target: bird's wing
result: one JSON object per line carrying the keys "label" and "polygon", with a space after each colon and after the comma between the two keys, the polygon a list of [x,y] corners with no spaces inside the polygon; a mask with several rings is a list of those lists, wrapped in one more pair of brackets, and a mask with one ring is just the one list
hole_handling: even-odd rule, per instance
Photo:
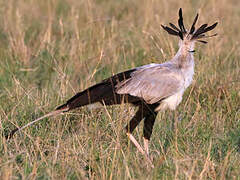
{"label": "bird's wing", "polygon": [[139,97],[145,100],[147,103],[152,104],[158,102],[163,99],[168,97],[180,91],[184,86],[184,79],[179,69],[172,66],[157,65],[148,67],[147,66],[140,68],[131,74],[131,78],[128,79],[117,84],[116,88],[116,92],[119,94],[130,94],[130,95]]}

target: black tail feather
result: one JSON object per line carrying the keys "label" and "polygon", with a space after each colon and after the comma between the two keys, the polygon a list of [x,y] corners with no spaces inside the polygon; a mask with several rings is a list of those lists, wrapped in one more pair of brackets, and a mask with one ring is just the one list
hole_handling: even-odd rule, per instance
{"label": "black tail feather", "polygon": [[7,140],[11,139],[16,132],[19,131],[19,128],[15,128],[15,129],[10,132],[10,133],[5,135],[5,139]]}
{"label": "black tail feather", "polygon": [[98,102],[102,103],[104,100],[104,104],[109,105],[115,104],[119,104],[124,100],[125,102],[134,103],[140,100],[139,99],[139,98],[128,95],[120,95],[115,92],[115,88],[118,83],[131,77],[131,73],[135,71],[135,69],[133,69],[128,71],[117,74],[107,79],[106,79],[99,83],[83,91],[78,93],[67,101],[66,103],[56,108],[56,110],[59,110],[68,107],[68,111],[85,105],[92,104]]}
{"label": "black tail feather", "polygon": [[45,118],[58,115],[62,113],[63,112],[69,111],[68,110],[68,108],[66,107],[64,108],[50,112],[51,113],[45,114],[45,115],[38,118],[33,121],[32,121],[25,125],[21,127],[17,128],[16,128],[9,133],[10,134],[5,135],[6,140],[8,140],[12,138],[15,133],[24,129],[27,127],[32,125],[36,123]]}
{"label": "black tail feather", "polygon": [[65,104],[63,104],[57,107],[55,110],[59,110],[64,109],[69,106],[68,105],[66,102]]}

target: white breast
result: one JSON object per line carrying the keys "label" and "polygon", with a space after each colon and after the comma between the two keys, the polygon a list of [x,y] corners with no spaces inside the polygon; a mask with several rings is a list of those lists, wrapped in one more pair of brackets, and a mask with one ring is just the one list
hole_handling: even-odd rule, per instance
{"label": "white breast", "polygon": [[189,67],[182,70],[184,72],[182,72],[184,79],[184,81],[183,88],[179,91],[173,95],[163,100],[159,106],[155,109],[155,111],[164,110],[168,108],[171,110],[175,110],[178,105],[179,105],[182,100],[182,98],[183,94],[186,89],[191,83],[193,78],[194,72],[194,61]]}
{"label": "white breast", "polygon": [[168,108],[172,110],[175,110],[178,105],[179,105],[182,100],[182,96],[184,91],[185,90],[180,91],[177,93],[176,93],[173,95],[163,100],[159,106],[155,109],[155,111],[166,110]]}

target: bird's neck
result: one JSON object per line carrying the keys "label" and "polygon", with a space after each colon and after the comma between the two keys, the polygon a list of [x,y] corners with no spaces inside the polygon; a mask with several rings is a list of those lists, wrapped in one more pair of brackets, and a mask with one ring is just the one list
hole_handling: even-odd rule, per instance
{"label": "bird's neck", "polygon": [[191,66],[194,66],[194,44],[186,44],[182,43],[180,46],[180,47],[178,51],[174,57],[173,57],[172,61],[177,64],[180,68],[187,68]]}

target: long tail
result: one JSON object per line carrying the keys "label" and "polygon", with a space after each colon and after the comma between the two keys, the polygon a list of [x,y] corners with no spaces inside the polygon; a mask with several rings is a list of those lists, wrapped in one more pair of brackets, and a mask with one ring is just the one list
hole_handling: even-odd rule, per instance
{"label": "long tail", "polygon": [[107,105],[119,104],[123,102],[122,99],[126,102],[133,103],[139,102],[139,98],[128,95],[120,95],[115,92],[115,87],[117,83],[129,78],[134,69],[128,71],[117,74],[107,79],[106,79],[99,83],[83,91],[78,93],[67,101],[66,103],[56,108],[56,110],[49,113],[23,126],[19,128],[12,130],[9,134],[5,136],[7,140],[8,139],[11,139],[16,132],[20,131],[25,128],[47,117],[54,116],[55,116],[61,113],[66,112],[79,107],[98,102],[102,103],[104,100],[104,104]]}
{"label": "long tail", "polygon": [[19,128],[17,128],[13,130],[8,134],[4,137],[7,139],[7,140],[12,138],[15,133],[20,131],[29,126],[36,123],[37,122],[43,119],[51,116],[55,116],[60,114],[60,113],[68,111],[68,108],[61,108],[63,109],[53,111],[41,117],[36,119],[33,121],[32,121],[25,125]]}
{"label": "long tail", "polygon": [[[115,104],[109,101],[116,99],[117,102],[120,102],[120,97],[113,91],[113,87],[115,87],[108,81],[105,82],[102,82],[91,87],[83,91],[78,93],[67,101],[66,103],[56,108],[56,110],[49,113],[19,128],[13,129],[10,133],[5,136],[6,139],[11,139],[15,133],[20,131],[29,126],[30,126],[43,119],[51,116],[55,116],[59,114],[76,108],[93,103],[97,102],[101,102],[101,99],[105,101],[109,104]],[[115,96],[116,98],[113,97]]]}
{"label": "long tail", "polygon": [[5,136],[6,139],[11,139],[15,133],[20,131],[29,126],[30,126],[43,119],[51,116],[55,116],[59,114],[79,107],[93,103],[98,102],[105,101],[107,105],[112,104],[116,104],[120,102],[120,95],[117,95],[114,90],[114,85],[112,85],[110,81],[106,81],[95,85],[83,91],[78,93],[67,101],[66,103],[56,108],[56,110],[49,113],[19,128],[13,129],[10,133]]}
{"label": "long tail", "polygon": [[104,100],[104,104],[107,105],[119,104],[122,103],[123,97],[124,97],[125,102],[133,103],[134,102],[139,101],[139,98],[128,95],[123,95],[125,96],[116,93],[116,89],[115,87],[118,83],[131,77],[131,73],[135,71],[135,69],[131,69],[131,70],[126,71],[115,75],[109,78],[104,80],[101,82],[90,87],[83,91],[78,93],[67,101],[66,103],[58,107],[57,110],[68,107],[69,109],[70,110],[83,106],[94,103],[98,102],[102,103]]}

